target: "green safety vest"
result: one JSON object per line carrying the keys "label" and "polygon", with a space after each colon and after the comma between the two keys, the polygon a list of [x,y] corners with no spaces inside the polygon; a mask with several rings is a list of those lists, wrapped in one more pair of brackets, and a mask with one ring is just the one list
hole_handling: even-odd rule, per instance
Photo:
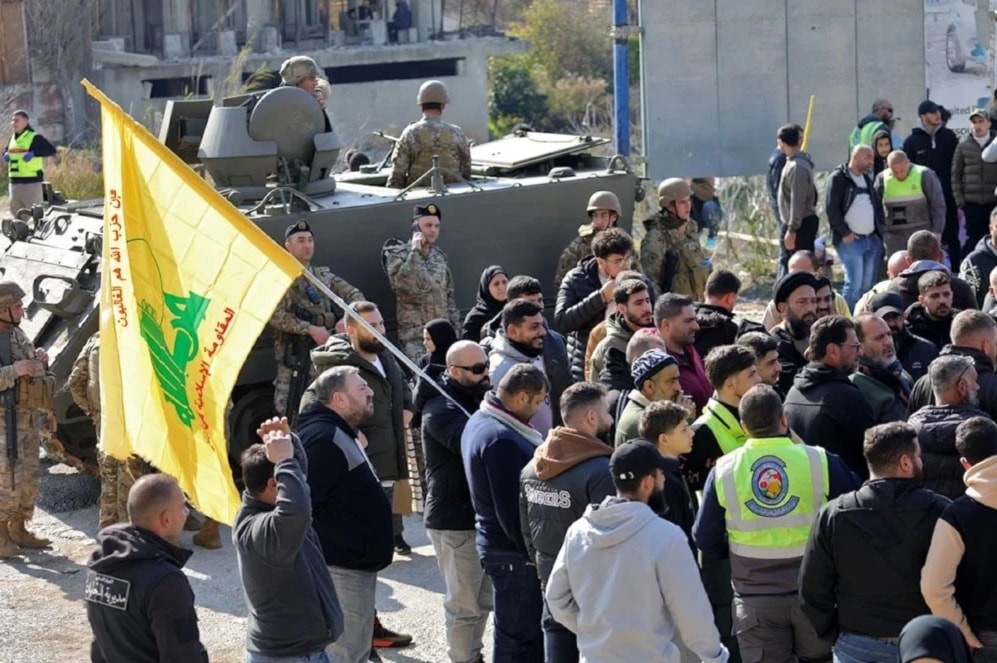
{"label": "green safety vest", "polygon": [[30,151],[33,140],[36,134],[31,130],[26,130],[19,136],[12,136],[8,146],[9,162],[9,175],[10,179],[35,178],[43,171],[43,159],[37,156],[27,163],[22,160],[22,155],[26,152]]}
{"label": "green safety vest", "polygon": [[694,423],[695,426],[706,425],[713,434],[723,454],[727,454],[742,446],[748,438],[736,417],[721,403],[712,397],[705,406],[701,415]]}
{"label": "green safety vest", "polygon": [[730,553],[755,559],[794,559],[802,556],[814,520],[820,508],[826,503],[829,490],[829,473],[826,453],[822,448],[796,444],[788,437],[749,439],[742,447],[718,459],[714,480],[718,503],[724,508]]}
{"label": "green safety vest", "polygon": [[896,178],[892,171],[888,168],[883,171],[884,178],[883,185],[883,203],[887,210],[887,219],[890,224],[908,224],[907,207],[915,203],[926,203],[926,198],[923,191],[922,182],[923,167],[912,164],[906,178],[902,181]]}
{"label": "green safety vest", "polygon": [[[888,127],[883,121],[873,121],[865,124],[860,128],[857,124],[853,129],[849,137],[849,148],[852,149],[859,144],[864,144],[869,146],[875,148],[874,141],[875,134],[879,131],[884,130],[890,131]],[[892,146],[892,131],[891,133],[891,148]]]}

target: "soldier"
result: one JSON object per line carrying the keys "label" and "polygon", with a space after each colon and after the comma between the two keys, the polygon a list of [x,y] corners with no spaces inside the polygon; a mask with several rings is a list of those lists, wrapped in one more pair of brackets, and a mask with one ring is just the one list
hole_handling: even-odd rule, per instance
{"label": "soldier", "polygon": [[392,169],[387,181],[387,187],[405,188],[431,169],[433,156],[439,156],[439,163],[445,182],[461,182],[471,177],[469,141],[460,127],[442,121],[442,114],[449,101],[446,86],[439,80],[431,80],[421,84],[417,97],[423,116],[420,120],[408,125],[396,142],[392,156]]}
{"label": "soldier", "polygon": [[397,239],[389,239],[382,248],[381,261],[397,299],[396,309],[399,342],[406,355],[414,361],[425,352],[422,346],[422,329],[431,319],[444,318],[459,330],[461,323],[453,292],[453,282],[446,255],[436,245],[440,231],[441,211],[435,203],[415,207],[412,225],[413,236],[409,244]]}
{"label": "soldier", "polygon": [[554,291],[559,290],[561,283],[568,271],[577,266],[583,259],[592,255],[591,242],[596,233],[616,225],[622,213],[619,199],[612,191],[597,191],[590,196],[588,203],[587,210],[590,222],[578,227],[578,235],[563,251],[558,262]]}
{"label": "soldier", "polygon": [[697,236],[696,224],[691,219],[692,201],[692,189],[686,181],[680,178],[668,178],[658,186],[659,211],[657,215],[646,220],[644,224],[647,231],[640,248],[642,271],[650,278],[661,293],[670,292],[684,295],[698,301],[703,296],[710,271]]}
{"label": "soldier", "polygon": [[19,554],[19,548],[46,548],[51,541],[36,536],[25,529],[25,521],[31,519],[38,493],[40,438],[41,431],[47,428],[53,404],[55,380],[46,367],[48,357],[43,350],[36,350],[19,326],[24,314],[22,300],[25,295],[20,286],[12,281],[0,282],[0,391],[1,400],[0,416],[4,421],[2,430],[7,430],[8,417],[15,417],[16,437],[6,439],[5,452],[0,455],[0,558],[9,558]]}
{"label": "soldier", "polygon": [[[326,342],[342,316],[335,305],[302,276],[296,279],[273,314],[269,324],[276,330],[274,345],[278,367],[275,381],[274,406],[278,415],[286,415],[293,421],[297,414],[298,404],[305,389],[315,378],[309,355],[311,349]],[[325,267],[313,267],[310,263],[314,253],[314,236],[307,222],[302,219],[285,230],[285,249],[305,266],[307,270],[348,303],[365,300],[363,293]]]}

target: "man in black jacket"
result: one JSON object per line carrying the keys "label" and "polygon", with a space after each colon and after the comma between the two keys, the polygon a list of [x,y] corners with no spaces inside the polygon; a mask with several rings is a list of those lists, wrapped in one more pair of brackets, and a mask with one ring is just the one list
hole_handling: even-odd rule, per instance
{"label": "man in black jacket", "polygon": [[916,302],[919,294],[918,281],[927,272],[937,270],[949,272],[953,294],[952,302],[954,307],[961,310],[979,308],[976,299],[976,294],[972,286],[954,274],[944,263],[945,256],[941,244],[935,234],[928,230],[920,230],[913,233],[908,240],[906,266],[887,286],[887,290],[899,295],[905,308]]}
{"label": "man in black jacket", "polygon": [[839,456],[851,470],[861,477],[866,476],[867,469],[862,456],[863,433],[876,424],[869,406],[859,389],[849,381],[849,376],[857,367],[860,347],[853,322],[840,316],[828,316],[817,321],[811,329],[810,342],[811,360],[796,377],[785,401],[785,412],[790,428],[800,436],[805,443],[822,447]]}
{"label": "man in black jacket", "polygon": [[783,396],[789,391],[798,372],[807,362],[804,355],[809,343],[810,327],[816,320],[816,289],[819,281],[809,272],[791,272],[775,283],[773,301],[783,320],[772,329],[772,335],[778,342],[778,357],[781,367],[777,389]]}
{"label": "man in black jacket", "polygon": [[[980,311],[973,310],[960,312],[953,321],[952,330],[953,343],[941,350],[939,356],[956,355],[966,356],[972,359],[978,375],[979,393],[979,407],[993,418],[997,418],[997,376],[994,372],[995,360],[997,356],[997,322],[990,316]],[[933,404],[934,400],[929,376],[924,376],[916,382],[908,402],[908,415],[913,414],[926,405]]]}
{"label": "man in black jacket", "polygon": [[370,653],[374,628],[377,573],[391,563],[393,552],[391,505],[359,439],[358,427],[372,415],[374,408],[373,392],[355,366],[336,366],[321,373],[314,383],[315,400],[303,408],[298,420],[298,432],[308,457],[307,477],[311,493],[313,521],[344,615],[344,632],[328,649],[331,659],[343,663],[365,663]]}
{"label": "man in black jacket", "polygon": [[911,333],[906,324],[903,305],[899,295],[889,292],[883,292],[870,299],[868,310],[886,322],[891,331],[898,360],[903,368],[915,382],[927,373],[930,363],[938,356],[939,348],[929,341]]}
{"label": "man in black jacket", "polygon": [[928,272],[920,277],[918,283],[919,291],[918,302],[910,306],[906,313],[906,324],[912,333],[928,340],[940,348],[951,343],[951,327],[953,318],[959,311],[952,307],[952,291],[949,274],[940,270]]}
{"label": "man in black jacket", "polygon": [[608,307],[613,304],[614,280],[619,271],[629,268],[634,248],[632,238],[625,232],[617,228],[611,228],[599,234],[592,243],[593,256],[584,260],[566,275],[557,296],[554,318],[554,327],[567,337],[572,379],[579,382],[584,379],[584,358],[589,334],[596,325],[606,318]]}
{"label": "man in black jacket", "polygon": [[127,507],[130,523],[105,527],[97,536],[98,549],[91,555],[84,588],[87,615],[94,637],[91,647],[91,662],[98,663],[125,661],[132,663],[158,663],[162,661],[208,662],[208,655],[200,640],[193,592],[182,568],[192,553],[180,547],[184,523],[189,513],[183,493],[175,479],[164,473],[142,476],[129,491]]}
{"label": "man in black jacket", "polygon": [[[564,425],[551,430],[543,444],[537,449],[533,458],[523,469],[520,480],[520,523],[529,556],[536,566],[541,588],[545,586],[569,526],[580,518],[589,504],[600,504],[605,497],[616,494],[609,471],[609,458],[613,449],[599,439],[612,425],[605,388],[596,383],[575,383],[564,392],[560,406]],[[570,663],[578,661],[577,640],[575,634],[554,620],[544,601],[543,625],[546,663]]]}
{"label": "man in black jacket", "polygon": [[813,527],[804,554],[800,577],[800,599],[804,611],[820,638],[835,643],[835,655],[845,661],[898,661],[896,639],[909,619],[928,612],[920,591],[920,576],[935,524],[949,500],[919,486],[921,463],[919,446],[914,428],[902,422],[891,422],[867,430],[862,448],[871,476],[858,490],[840,496],[823,507]]}
{"label": "man in black jacket", "polygon": [[422,439],[426,462],[427,493],[424,516],[424,524],[435,553],[446,590],[443,602],[449,658],[455,662],[482,661],[483,637],[488,616],[492,608],[491,584],[483,571],[475,545],[475,517],[461,454],[461,436],[471,414],[477,411],[484,396],[490,387],[487,358],[483,349],[472,341],[458,341],[447,351],[446,359],[447,367],[439,382],[450,399],[433,390],[422,411]]}
{"label": "man in black jacket", "polygon": [[924,406],[909,417],[908,423],[915,428],[921,446],[923,466],[923,486],[950,499],[956,499],[965,492],[963,477],[964,471],[956,445],[956,429],[961,422],[976,416],[987,416],[979,407],[979,393],[978,374],[970,357],[958,355],[946,355],[936,359],[932,364],[929,373],[935,404]]}
{"label": "man in black jacket", "polygon": [[704,302],[693,304],[697,323],[699,327],[695,337],[694,345],[698,354],[705,358],[710,350],[718,346],[733,344],[741,335],[753,331],[764,331],[764,327],[759,323],[744,318],[734,311],[742,281],[733,273],[722,269],[713,271],[707,279]]}
{"label": "man in black jacket", "polygon": [[960,277],[974,287],[978,303],[980,308],[986,310],[985,304],[991,283],[991,274],[997,266],[997,215],[997,208],[990,213],[988,230],[989,234],[984,235],[978,242],[972,252],[967,255],[960,266]]}
{"label": "man in black jacket", "polygon": [[311,501],[306,476],[307,458],[299,440],[291,435],[286,418],[266,420],[257,431],[263,441],[246,449],[241,458],[241,468],[245,489],[232,532],[248,613],[246,663],[255,663],[306,658],[310,661],[326,661],[325,647],[343,634],[343,616],[332,580],[326,567],[319,538],[311,526]]}

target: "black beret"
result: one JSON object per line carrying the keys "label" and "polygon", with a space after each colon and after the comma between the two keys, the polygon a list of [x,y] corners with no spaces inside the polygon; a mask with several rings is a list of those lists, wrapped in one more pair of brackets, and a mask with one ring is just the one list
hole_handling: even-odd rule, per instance
{"label": "black beret", "polygon": [[816,292],[819,286],[819,281],[814,275],[806,271],[792,272],[779,279],[775,284],[773,291],[773,300],[776,305],[783,302],[787,301],[793,291],[802,286],[812,286]]}
{"label": "black beret", "polygon": [[311,229],[305,220],[302,219],[291,225],[286,228],[284,238],[285,236],[285,241],[295,234],[301,232],[306,232],[313,234]]}
{"label": "black beret", "polygon": [[413,221],[425,216],[434,216],[441,220],[442,220],[442,214],[440,208],[434,203],[430,203],[424,206],[420,205],[415,205],[413,212]]}

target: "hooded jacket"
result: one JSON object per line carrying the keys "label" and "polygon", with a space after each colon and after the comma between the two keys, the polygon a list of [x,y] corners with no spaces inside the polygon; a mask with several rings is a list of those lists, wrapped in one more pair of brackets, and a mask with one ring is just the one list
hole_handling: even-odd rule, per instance
{"label": "hooded jacket", "polygon": [[699,330],[696,332],[694,345],[699,355],[704,358],[712,349],[721,345],[734,344],[741,335],[751,331],[765,332],[764,327],[759,323],[743,318],[738,314],[722,307],[704,303],[695,303],[693,306]]}
{"label": "hooded jacket", "polygon": [[940,319],[934,319],[930,317],[922,304],[916,302],[908,308],[905,314],[907,328],[914,334],[929,341],[939,348],[951,344],[951,326],[954,317],[960,310],[953,308],[947,317]]}
{"label": "hooded jacket", "polygon": [[[377,354],[386,376],[353,349],[349,339],[341,335],[331,336],[325,344],[313,350],[311,356],[317,375],[334,366],[355,366],[374,393],[374,413],[360,428],[369,442],[365,451],[381,481],[392,481],[408,478],[408,465],[405,447],[404,410],[413,410],[412,393],[396,360],[386,350]],[[302,398],[302,409],[315,400],[315,386],[311,383]]]}
{"label": "hooded jacket", "polygon": [[598,271],[598,263],[593,255],[568,272],[563,281],[557,295],[554,318],[554,327],[567,337],[567,348],[570,364],[571,376],[574,381],[584,380],[584,356],[589,334],[594,327],[606,317],[607,305],[601,294],[602,283]]}
{"label": "hooded jacket", "polygon": [[820,362],[811,362],[800,371],[785,399],[785,413],[790,427],[807,444],[821,447],[839,456],[850,469],[862,478],[869,476],[862,450],[865,431],[876,424],[869,406],[858,387],[850,382],[847,374],[836,368]]}
{"label": "hooded jacket", "polygon": [[588,506],[582,518],[570,527],[547,584],[546,597],[550,612],[556,621],[576,633],[581,660],[590,663],[631,663],[635,662],[680,663],[680,654],[675,642],[676,634],[699,659],[708,663],[725,663],[729,655],[721,643],[698,569],[681,530],[673,524],[659,517],[644,503],[609,496],[600,504]]}
{"label": "hooded jacket", "polygon": [[797,152],[796,154],[788,156],[779,185],[778,201],[781,219],[789,231],[795,232],[799,230],[804,220],[808,218],[816,217],[816,207],[818,195],[814,180],[814,168],[810,155],[804,152]]}
{"label": "hooded jacket", "polygon": [[461,332],[461,339],[477,342],[482,339],[482,328],[492,319],[501,312],[506,302],[497,300],[492,296],[489,287],[491,280],[501,274],[506,274],[505,270],[499,265],[492,265],[484,270],[481,275],[475,305],[466,315]]}
{"label": "hooded jacket", "polygon": [[861,357],[857,370],[849,376],[850,381],[858,387],[869,406],[875,421],[879,424],[905,420],[910,388],[914,385],[910,378],[901,371],[895,373]]}
{"label": "hooded jacket", "polygon": [[457,403],[445,398],[434,389],[423,408],[422,423],[422,439],[426,469],[426,497],[424,511],[424,524],[427,529],[466,531],[473,530],[475,515],[463,466],[461,451],[461,437],[470,415],[476,412],[484,395],[461,385],[445,373],[438,382]]}
{"label": "hooded jacket", "polygon": [[954,309],[963,310],[980,308],[976,301],[976,294],[972,287],[965,281],[951,273],[949,269],[943,264],[932,260],[920,260],[913,263],[890,282],[887,291],[899,295],[905,309],[918,302],[918,279],[929,271],[939,270],[950,274],[953,297],[952,305]]}
{"label": "hooded jacket", "polygon": [[920,574],[936,522],[950,500],[918,486],[914,480],[893,478],[867,480],[857,491],[847,493],[826,504],[816,519],[805,550],[800,577],[800,598],[803,609],[821,639],[832,641],[842,632],[880,638],[896,638],[909,620],[928,611],[920,592]]}
{"label": "hooded jacket", "polygon": [[[979,308],[983,309],[985,300],[988,293],[990,274],[997,265],[997,253],[990,235],[986,235],[979,240],[972,252],[967,255],[961,263],[959,276],[975,289],[977,303]],[[997,169],[997,163],[993,166]]]}
{"label": "hooded jacket", "polygon": [[[997,376],[994,372],[994,364],[992,360],[977,349],[950,345],[943,348],[938,356],[957,355],[970,357],[978,374],[979,396],[979,408],[985,412],[992,418],[997,419]],[[929,376],[925,375],[916,382],[911,392],[911,396],[908,402],[908,415],[913,414],[926,405],[936,404],[931,386]]]}
{"label": "hooded jacket", "polygon": [[947,619],[958,625],[964,635],[981,631],[997,631],[997,566],[993,562],[997,554],[997,456],[991,456],[970,468],[965,474],[966,492],[946,508],[936,525],[921,577],[921,589],[926,602],[934,615]]}
{"label": "hooded jacket", "polygon": [[951,181],[953,197],[957,206],[961,208],[968,202],[983,205],[992,205],[997,199],[994,191],[997,186],[997,164],[985,162],[983,158],[983,149],[993,141],[995,133],[991,130],[983,147],[978,143],[971,132],[957,145],[952,162]]}
{"label": "hooded jacket", "polygon": [[903,331],[893,336],[897,357],[904,369],[911,377],[914,382],[918,381],[922,376],[926,375],[930,364],[938,355],[940,349],[929,341],[913,334],[904,326]]}
{"label": "hooded jacket", "polygon": [[963,480],[964,470],[960,462],[960,455],[955,446],[955,431],[959,424],[974,416],[988,416],[981,409],[968,405],[928,405],[914,413],[908,418],[908,423],[915,428],[921,450],[923,469],[922,486],[950,499],[958,499],[965,491]]}
{"label": "hooded jacket", "polygon": [[182,568],[193,552],[175,546],[149,531],[132,525],[113,525],[100,531],[97,536],[98,549],[91,555],[85,580],[84,593],[87,615],[94,637],[91,647],[91,660],[95,663],[158,663],[162,661],[208,662],[208,655],[200,641],[194,594]]}
{"label": "hooded jacket", "polygon": [[542,583],[546,582],[570,525],[580,518],[589,504],[598,504],[615,492],[609,469],[609,458],[613,449],[598,439],[588,437],[571,428],[559,427],[550,431],[544,444],[537,448],[532,460],[524,467],[520,477],[520,518],[523,537],[530,558],[536,564],[538,575]]}
{"label": "hooded jacket", "polygon": [[607,363],[607,355],[612,354],[618,359],[622,357],[624,364],[626,363],[626,347],[635,332],[628,325],[624,316],[617,312],[613,312],[607,319],[605,325],[605,335],[593,351],[589,366],[589,371],[592,381],[597,381],[605,368],[612,366],[619,366],[619,361]]}
{"label": "hooded jacket", "polygon": [[532,364],[543,370],[550,384],[550,390],[548,397],[530,423],[543,434],[547,434],[551,427],[561,425],[560,406],[560,397],[563,392],[572,382],[567,351],[562,338],[559,334],[548,332],[544,339],[543,350],[539,356],[533,357],[527,355],[510,341],[503,330],[499,330],[492,339],[488,347],[490,383],[496,386],[504,375],[516,364],[525,363]]}
{"label": "hooded jacket", "polygon": [[958,136],[954,131],[943,125],[936,128],[933,133],[929,133],[920,122],[912,130],[911,134],[905,139],[902,149],[907,155],[911,163],[930,168],[938,176],[947,202],[952,198],[952,168],[954,156],[959,142]]}

